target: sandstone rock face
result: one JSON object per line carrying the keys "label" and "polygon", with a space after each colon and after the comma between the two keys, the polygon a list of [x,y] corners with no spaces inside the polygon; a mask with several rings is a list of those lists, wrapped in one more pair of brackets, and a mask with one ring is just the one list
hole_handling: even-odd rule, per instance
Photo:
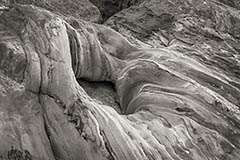
{"label": "sandstone rock face", "polygon": [[28,151],[33,159],[67,160],[71,159],[96,160],[134,160],[189,159],[193,160],[212,159],[226,159],[235,160],[240,158],[240,76],[239,71],[240,65],[238,27],[239,11],[214,1],[189,1],[147,0],[113,16],[104,24],[110,26],[119,32],[105,26],[71,18],[63,18],[48,11],[32,6],[18,5],[0,15],[0,155],[7,160],[11,146],[21,151]]}
{"label": "sandstone rock face", "polygon": [[97,7],[96,7],[88,0],[68,0],[64,1],[60,0],[0,0],[0,5],[14,5],[13,2],[15,2],[15,4],[22,4],[33,5],[41,7],[47,9],[52,12],[63,15],[68,16],[72,16],[77,19],[81,19],[97,23],[102,21],[102,17],[100,12]]}
{"label": "sandstone rock face", "polygon": [[102,15],[103,19],[104,22],[106,20],[110,17],[116,13],[122,10],[131,6],[139,3],[145,1],[143,0],[90,0],[92,3],[98,7]]}
{"label": "sandstone rock face", "polygon": [[240,9],[240,2],[237,0],[217,0],[220,2],[235,8]]}

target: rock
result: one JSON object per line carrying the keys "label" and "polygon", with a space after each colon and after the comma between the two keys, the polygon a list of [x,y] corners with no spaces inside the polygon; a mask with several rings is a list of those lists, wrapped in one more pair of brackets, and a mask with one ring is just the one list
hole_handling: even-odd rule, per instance
{"label": "rock", "polygon": [[[0,104],[0,136],[0,155],[6,156],[12,146],[20,151],[27,150],[34,159],[76,159],[97,160],[116,159],[132,160],[188,159],[227,159],[236,160],[240,155],[240,93],[238,68],[239,54],[237,49],[238,38],[230,28],[232,21],[227,24],[230,15],[238,20],[237,11],[213,2],[206,2],[210,7],[216,7],[216,15],[227,16],[219,19],[224,25],[213,28],[215,24],[212,13],[202,12],[204,1],[195,1],[171,5],[170,1],[157,1],[151,0],[132,7],[123,12],[117,13],[105,23],[120,32],[119,33],[108,27],[72,18],[64,18],[45,10],[33,6],[17,5],[0,15]],[[106,88],[106,84],[96,89],[92,89],[94,81],[109,83],[115,86]],[[201,20],[194,19],[194,14],[202,14]],[[109,94],[115,92],[110,100],[106,99]],[[181,13],[190,14],[190,17],[182,17]],[[161,47],[154,45],[158,43],[163,40]],[[145,48],[137,46],[150,46],[155,48]],[[176,6],[185,8],[177,10]],[[159,7],[165,5],[165,10]],[[103,95],[99,95],[101,90],[103,90]],[[85,79],[86,83],[78,79]],[[202,23],[208,26],[203,28]],[[158,35],[160,39],[154,39]],[[127,39],[136,44],[130,43]]]}
{"label": "rock", "polygon": [[239,20],[240,12],[230,7],[221,5],[215,1],[176,1],[174,2],[166,0],[160,1],[154,0],[150,0],[130,8],[118,13],[109,19],[105,24],[120,32],[132,42],[139,46],[155,48],[161,47],[166,47],[183,53],[195,59],[208,67],[214,68],[215,72],[224,73],[224,77],[230,77],[230,83],[239,88],[240,77],[238,72],[239,68],[239,39],[238,35],[240,18]]}
{"label": "rock", "polygon": [[[99,12],[98,8],[93,5],[89,0],[66,0],[68,1],[55,0],[15,0],[15,3],[18,4],[34,5],[37,6],[47,9],[50,11],[55,13],[58,14],[66,16],[72,16],[77,19],[83,19],[87,21],[95,22],[97,23],[102,21],[102,17],[100,12]],[[0,0],[0,6],[1,4],[5,5],[9,5],[9,4],[13,5],[15,4],[10,1],[12,0]]]}
{"label": "rock", "polygon": [[97,6],[101,13],[103,18],[103,22],[116,13],[122,10],[131,6],[139,3],[145,1],[143,0],[89,0],[96,6]]}
{"label": "rock", "polygon": [[240,9],[240,2],[237,0],[217,0],[222,3],[230,6],[235,8]]}

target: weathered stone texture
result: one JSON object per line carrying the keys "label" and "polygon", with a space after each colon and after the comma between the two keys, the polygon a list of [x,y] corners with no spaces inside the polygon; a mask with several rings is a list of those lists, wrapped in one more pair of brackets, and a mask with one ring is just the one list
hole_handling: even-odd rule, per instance
{"label": "weathered stone texture", "polygon": [[50,159],[117,160],[134,160],[189,159],[193,160],[212,159],[226,159],[235,160],[240,157],[240,113],[239,40],[237,24],[239,20],[239,10],[211,1],[189,1],[147,0],[114,15],[104,23],[112,28],[78,19],[60,16],[39,8],[27,5],[17,5],[0,15],[0,155],[6,158],[12,145],[20,151],[28,150],[34,159]]}

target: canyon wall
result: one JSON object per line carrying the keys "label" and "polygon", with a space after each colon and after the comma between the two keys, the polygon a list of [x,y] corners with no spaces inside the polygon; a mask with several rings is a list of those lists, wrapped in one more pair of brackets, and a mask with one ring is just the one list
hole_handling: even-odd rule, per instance
{"label": "canyon wall", "polygon": [[0,14],[0,158],[5,159],[17,156],[24,160],[28,152],[33,159],[67,160],[71,159],[96,160],[134,160],[189,159],[193,160],[214,159],[220,160],[224,159],[237,160],[240,156],[240,80],[239,29],[238,25],[240,16],[239,10],[215,1],[191,1],[147,0],[117,13],[111,17],[102,25],[65,15],[60,15],[32,5],[26,5],[16,4]]}

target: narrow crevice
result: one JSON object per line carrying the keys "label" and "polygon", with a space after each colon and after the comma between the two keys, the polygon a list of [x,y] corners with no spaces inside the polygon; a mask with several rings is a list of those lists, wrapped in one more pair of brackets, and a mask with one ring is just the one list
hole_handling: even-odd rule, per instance
{"label": "narrow crevice", "polygon": [[52,143],[51,139],[50,135],[51,137],[51,132],[50,132],[48,127],[47,124],[45,116],[43,115],[44,130],[46,134],[48,140],[51,148],[51,152],[53,153],[53,158],[54,156],[55,160],[58,160],[57,156],[58,158],[56,151],[55,153],[55,149],[53,148],[55,148]]}
{"label": "narrow crevice", "polygon": [[[50,144],[52,151],[54,155],[54,150],[52,144],[51,144],[51,139],[50,136],[51,136],[51,133],[50,133],[49,129],[46,123],[46,119],[45,119],[45,116],[43,115],[44,132],[45,131],[47,137]],[[44,113],[43,113],[44,114]],[[55,157],[55,156],[54,157]]]}
{"label": "narrow crevice", "polygon": [[103,23],[109,18],[116,13],[121,11],[122,10],[130,7],[134,5],[138,4],[144,0],[100,0],[102,1],[96,0],[90,0],[90,2],[96,6],[99,10],[101,14],[103,19],[102,23]]}
{"label": "narrow crevice", "polygon": [[114,152],[113,151],[110,144],[109,143],[103,130],[100,130],[100,134],[102,137],[105,144],[104,143],[106,150],[107,150],[109,154],[107,158],[109,160],[113,160],[117,159]]}
{"label": "narrow crevice", "polygon": [[41,95],[42,95],[39,91],[38,96],[38,100],[42,110],[42,115],[44,131],[50,146],[51,152],[52,153],[54,158],[56,159],[54,160],[57,160],[56,155],[54,152],[54,146],[52,144],[51,139],[50,135],[51,136],[49,129],[47,125],[47,122],[46,117],[47,119],[46,111],[43,104],[42,105],[41,99]]}

